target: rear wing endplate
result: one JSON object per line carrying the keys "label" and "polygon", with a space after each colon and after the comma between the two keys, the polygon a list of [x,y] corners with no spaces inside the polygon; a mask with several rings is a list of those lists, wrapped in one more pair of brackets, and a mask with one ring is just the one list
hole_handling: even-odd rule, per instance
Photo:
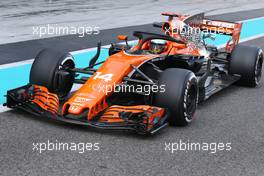
{"label": "rear wing endplate", "polygon": [[186,24],[191,27],[198,28],[205,33],[218,34],[224,35],[231,36],[231,39],[227,42],[226,47],[226,52],[230,52],[234,49],[235,45],[239,43],[240,36],[242,27],[242,23],[240,22],[233,22],[221,20],[214,20],[206,18],[205,17],[204,13],[200,13],[195,15],[188,16],[184,15],[182,15],[179,13],[166,12],[161,14],[169,17],[168,22],[173,21],[174,18],[178,18],[178,20],[182,21]]}

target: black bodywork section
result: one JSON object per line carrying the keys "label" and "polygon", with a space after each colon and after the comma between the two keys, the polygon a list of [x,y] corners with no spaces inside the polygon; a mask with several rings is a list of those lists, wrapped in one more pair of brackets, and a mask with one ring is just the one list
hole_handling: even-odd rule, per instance
{"label": "black bodywork section", "polygon": [[[230,53],[217,49],[217,47],[209,45],[205,45],[205,49],[210,53],[208,58],[203,57],[205,56],[197,56],[181,54],[161,56],[157,57],[157,58],[145,63],[138,68],[140,70],[147,76],[155,82],[158,81],[159,73],[166,69],[171,68],[181,68],[191,70],[196,75],[198,79],[199,91],[199,102],[203,101],[207,99],[212,95],[229,86],[234,83],[240,79],[240,75],[233,75],[229,74]],[[154,39],[161,39],[178,43],[184,43],[183,41],[173,38],[167,35],[151,33],[147,32],[136,31],[132,34],[136,37],[141,40],[137,50],[132,52],[128,50],[133,47],[122,45],[124,51],[130,54],[142,54],[141,46],[147,41]],[[205,14],[201,13],[189,19],[186,19],[186,23],[193,26],[199,25]],[[132,75],[138,79],[142,78],[142,75],[138,74]],[[116,48],[116,52],[120,51],[118,48],[122,48],[120,45]],[[112,45],[114,51],[115,45]]]}

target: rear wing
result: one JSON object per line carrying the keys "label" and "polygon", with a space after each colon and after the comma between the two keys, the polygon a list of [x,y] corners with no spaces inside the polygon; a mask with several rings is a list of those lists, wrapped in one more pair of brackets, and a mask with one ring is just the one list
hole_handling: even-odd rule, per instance
{"label": "rear wing", "polygon": [[168,27],[166,28],[171,27],[171,23],[176,20],[177,21],[181,21],[191,27],[198,28],[205,33],[218,34],[224,35],[231,36],[231,39],[227,42],[226,46],[226,50],[227,52],[231,52],[235,46],[235,45],[239,43],[240,35],[242,27],[242,23],[238,22],[234,22],[219,20],[214,20],[206,18],[205,17],[204,13],[189,16],[185,15],[182,15],[178,13],[177,13],[166,12],[161,14],[164,16],[168,16],[168,22],[163,23],[163,28]]}
{"label": "rear wing", "polygon": [[204,19],[201,28],[201,30],[207,32],[231,36],[231,39],[227,42],[226,46],[226,50],[227,52],[231,52],[238,43],[239,43],[241,31],[242,29],[242,23],[238,22],[231,22],[227,21],[217,20]]}

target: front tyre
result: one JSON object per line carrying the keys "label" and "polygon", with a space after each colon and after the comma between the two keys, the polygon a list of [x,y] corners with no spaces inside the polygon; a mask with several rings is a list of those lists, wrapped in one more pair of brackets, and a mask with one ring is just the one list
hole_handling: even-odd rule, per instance
{"label": "front tyre", "polygon": [[41,51],[40,51],[38,55],[36,57],[32,65],[30,73],[30,81],[28,81],[32,84],[43,86],[47,88],[52,93],[53,93],[57,94],[60,99],[62,99],[67,96],[67,95],[71,89],[74,81],[75,75],[67,70],[72,69],[75,67],[74,61],[72,56],[68,53],[66,54],[62,53],[49,49],[45,49]]}
{"label": "front tyre", "polygon": [[231,54],[231,58],[229,68],[229,73],[232,74],[237,74],[241,76],[239,83],[246,86],[252,87],[256,87],[259,83],[261,79],[262,72],[263,58],[263,52],[260,48],[251,46],[239,45],[237,45],[234,49]]}
{"label": "front tyre", "polygon": [[159,82],[159,87],[164,86],[164,91],[160,91],[154,94],[153,100],[153,104],[160,107],[167,108],[170,114],[169,121],[170,125],[177,126],[175,125],[181,126],[185,126],[189,124],[193,119],[197,107],[198,95],[198,82],[196,77],[193,72],[185,69],[171,68],[162,72],[158,80]]}

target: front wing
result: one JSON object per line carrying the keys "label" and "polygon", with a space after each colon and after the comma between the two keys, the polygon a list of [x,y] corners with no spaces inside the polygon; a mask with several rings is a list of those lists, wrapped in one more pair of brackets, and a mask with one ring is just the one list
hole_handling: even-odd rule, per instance
{"label": "front wing", "polygon": [[8,91],[7,94],[7,101],[6,106],[13,109],[19,109],[27,112],[36,116],[58,121],[79,125],[83,125],[95,128],[110,130],[127,130],[134,131],[140,134],[153,134],[168,125],[168,115],[165,109],[158,107],[146,105],[130,106],[121,106],[113,105],[109,107],[91,120],[87,120],[86,118],[76,118],[75,116],[67,115],[62,115],[60,111],[61,107],[58,97],[54,94],[48,92],[48,91],[45,87],[33,85],[27,85]]}

